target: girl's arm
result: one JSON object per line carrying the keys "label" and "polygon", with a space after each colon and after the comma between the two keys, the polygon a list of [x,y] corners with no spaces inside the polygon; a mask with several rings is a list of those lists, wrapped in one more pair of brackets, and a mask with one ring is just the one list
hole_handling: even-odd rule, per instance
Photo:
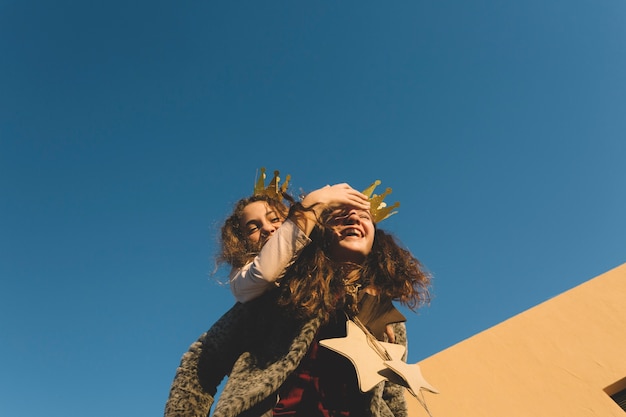
{"label": "girl's arm", "polygon": [[287,219],[265,244],[254,260],[241,268],[232,270],[229,279],[231,291],[238,302],[247,302],[261,295],[277,281],[295,260],[302,250],[310,241],[309,237],[291,220]]}
{"label": "girl's arm", "polygon": [[295,261],[302,250],[310,241],[309,236],[323,210],[344,207],[353,207],[359,209],[369,210],[370,205],[368,197],[344,183],[331,186],[327,185],[308,194],[301,202],[302,210],[291,210],[287,219],[265,244],[254,260],[240,269],[233,269],[230,274],[229,279],[231,290],[237,301],[242,302],[250,301],[263,293],[274,284],[284,273],[289,266]]}

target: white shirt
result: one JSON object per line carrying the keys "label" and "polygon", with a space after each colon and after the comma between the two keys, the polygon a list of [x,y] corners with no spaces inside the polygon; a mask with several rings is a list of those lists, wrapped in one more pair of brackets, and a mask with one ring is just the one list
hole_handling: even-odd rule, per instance
{"label": "white shirt", "polygon": [[286,270],[296,259],[304,247],[312,241],[292,220],[287,219],[268,240],[254,260],[239,269],[233,268],[229,276],[230,288],[237,301],[244,303],[258,297],[275,284],[277,280],[283,276]]}

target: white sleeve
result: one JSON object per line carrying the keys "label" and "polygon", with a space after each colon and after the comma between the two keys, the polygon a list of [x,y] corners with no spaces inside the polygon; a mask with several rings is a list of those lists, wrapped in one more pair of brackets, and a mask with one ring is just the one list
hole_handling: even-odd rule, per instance
{"label": "white sleeve", "polygon": [[310,238],[291,220],[287,219],[275,233],[265,244],[253,261],[245,265],[240,269],[233,269],[229,275],[230,288],[237,301],[244,303],[258,297],[274,284],[284,274],[286,270],[295,260],[304,247],[310,243]]}

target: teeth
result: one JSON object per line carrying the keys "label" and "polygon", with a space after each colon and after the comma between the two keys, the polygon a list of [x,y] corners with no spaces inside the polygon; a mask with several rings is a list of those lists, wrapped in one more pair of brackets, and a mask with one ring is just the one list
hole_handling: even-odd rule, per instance
{"label": "teeth", "polygon": [[348,229],[346,229],[345,234],[347,236],[355,236],[359,237],[360,236],[360,232],[356,229],[352,228]]}

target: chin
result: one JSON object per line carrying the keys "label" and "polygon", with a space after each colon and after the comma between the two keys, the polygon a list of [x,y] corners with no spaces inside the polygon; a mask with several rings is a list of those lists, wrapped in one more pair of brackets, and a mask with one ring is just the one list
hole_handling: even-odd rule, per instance
{"label": "chin", "polygon": [[332,254],[333,259],[338,262],[350,262],[359,264],[363,263],[367,255],[361,251],[343,247],[335,249]]}

